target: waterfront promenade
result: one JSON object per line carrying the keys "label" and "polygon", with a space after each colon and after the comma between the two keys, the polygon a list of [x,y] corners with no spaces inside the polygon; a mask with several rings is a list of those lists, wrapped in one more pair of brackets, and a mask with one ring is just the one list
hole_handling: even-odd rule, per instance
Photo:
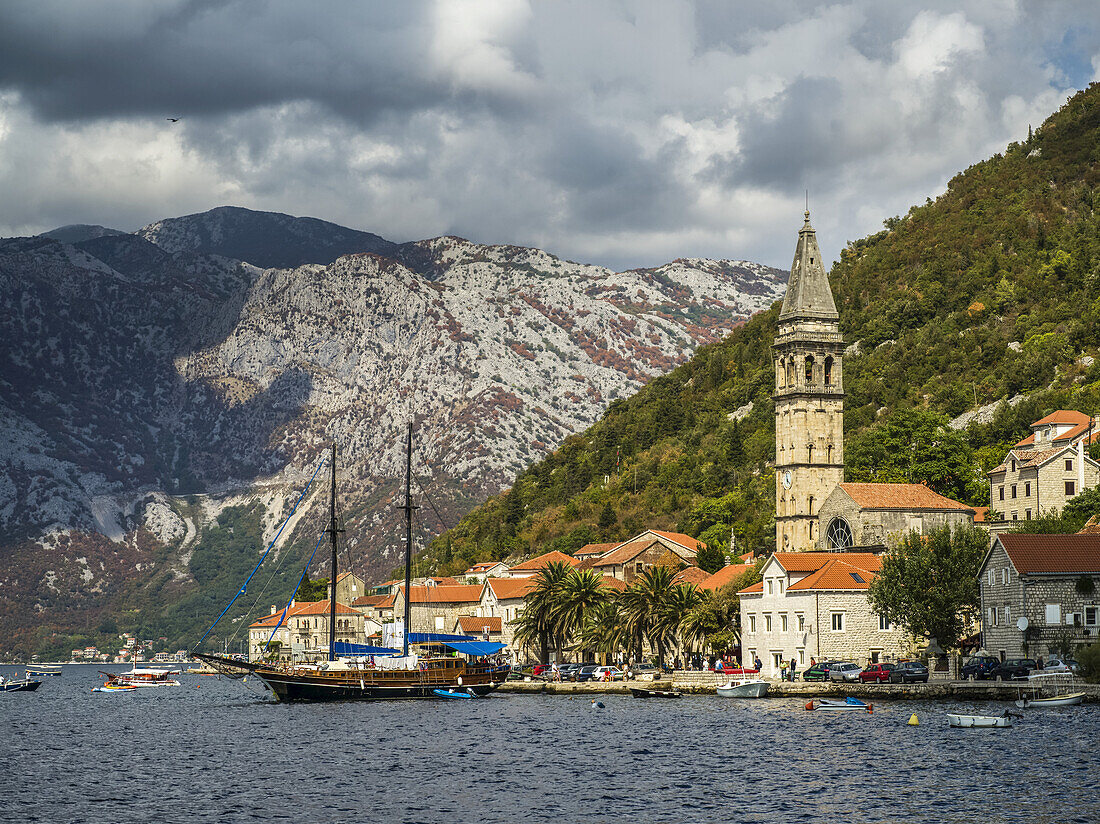
{"label": "waterfront promenade", "polygon": [[[1015,700],[1022,690],[1029,691],[1036,687],[1034,683],[954,680],[934,677],[928,683],[888,684],[829,682],[813,682],[769,680],[768,697],[838,697],[851,696],[874,700]],[[673,689],[689,694],[714,694],[719,678],[712,672],[677,672],[659,681],[598,682],[592,683],[551,682],[533,679],[526,681],[508,681],[500,687],[500,692],[529,694],[630,694],[631,687],[654,689]],[[1100,703],[1100,684],[1088,684],[1081,679],[1066,676],[1046,685],[1048,692],[1053,689],[1059,692],[1085,692],[1087,703]]]}

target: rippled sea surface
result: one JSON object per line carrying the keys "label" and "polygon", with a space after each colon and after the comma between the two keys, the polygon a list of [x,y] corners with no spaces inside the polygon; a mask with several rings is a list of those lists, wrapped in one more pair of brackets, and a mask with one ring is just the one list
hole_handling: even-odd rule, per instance
{"label": "rippled sea surface", "polygon": [[[873,714],[805,712],[802,700],[733,700],[702,696],[671,700],[600,696],[602,710],[584,698],[496,695],[484,700],[306,705],[276,705],[257,685],[184,675],[182,686],[116,694],[91,694],[101,679],[95,666],[66,666],[62,678],[47,678],[38,692],[0,694],[0,819],[38,822],[573,822],[1030,822],[1100,822],[1100,707],[1093,705],[1030,712],[1011,729],[951,730],[946,711],[999,714],[1009,703],[892,702],[875,705]],[[921,726],[906,726],[915,711]]]}

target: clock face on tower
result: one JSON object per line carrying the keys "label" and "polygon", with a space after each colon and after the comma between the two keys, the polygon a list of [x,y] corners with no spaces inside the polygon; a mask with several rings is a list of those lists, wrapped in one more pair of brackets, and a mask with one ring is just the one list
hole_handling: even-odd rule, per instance
{"label": "clock face on tower", "polygon": [[784,488],[790,490],[792,483],[792,474],[790,470],[785,470],[782,476],[782,481]]}

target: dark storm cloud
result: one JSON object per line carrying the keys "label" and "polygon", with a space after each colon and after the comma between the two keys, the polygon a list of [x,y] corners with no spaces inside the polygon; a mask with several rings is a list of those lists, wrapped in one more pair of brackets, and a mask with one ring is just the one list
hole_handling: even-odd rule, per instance
{"label": "dark storm cloud", "polygon": [[0,86],[19,90],[24,101],[43,119],[64,121],[117,116],[221,114],[302,99],[317,101],[346,117],[365,121],[385,110],[407,110],[437,103],[448,96],[446,85],[422,71],[430,46],[420,4],[270,3],[266,2],[186,2],[172,9],[160,3],[133,4],[131,19],[122,21],[110,13],[123,11],[117,4],[0,5]]}
{"label": "dark storm cloud", "polygon": [[824,253],[880,227],[882,219],[936,194],[954,173],[1024,135],[1100,69],[1100,43],[1089,1],[1063,0],[1035,4],[998,0],[930,0],[915,5],[871,1],[646,0],[595,4],[587,0],[419,0],[412,2],[249,0],[40,0],[0,4],[0,192],[0,235],[41,231],[65,223],[98,223],[130,229],[153,220],[227,204],[320,217],[401,241],[451,232],[482,241],[538,245],[570,258],[621,266],[653,265],[684,255],[744,257],[787,266],[808,188]]}

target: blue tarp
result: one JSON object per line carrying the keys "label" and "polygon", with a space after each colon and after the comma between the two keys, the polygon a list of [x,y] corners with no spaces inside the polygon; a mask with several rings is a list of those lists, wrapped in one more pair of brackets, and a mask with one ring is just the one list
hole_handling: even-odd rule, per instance
{"label": "blue tarp", "polygon": [[337,641],[334,646],[334,655],[339,657],[348,656],[367,656],[371,655],[384,656],[400,655],[402,651],[386,647],[378,647],[352,643],[341,641]]}
{"label": "blue tarp", "polygon": [[465,635],[461,635],[438,633],[425,633],[411,632],[409,635],[409,644],[416,644],[461,642],[476,641],[476,637]]}
{"label": "blue tarp", "polygon": [[479,656],[483,656],[495,654],[505,647],[505,644],[498,642],[471,641],[469,642],[447,642],[446,646],[462,654]]}

